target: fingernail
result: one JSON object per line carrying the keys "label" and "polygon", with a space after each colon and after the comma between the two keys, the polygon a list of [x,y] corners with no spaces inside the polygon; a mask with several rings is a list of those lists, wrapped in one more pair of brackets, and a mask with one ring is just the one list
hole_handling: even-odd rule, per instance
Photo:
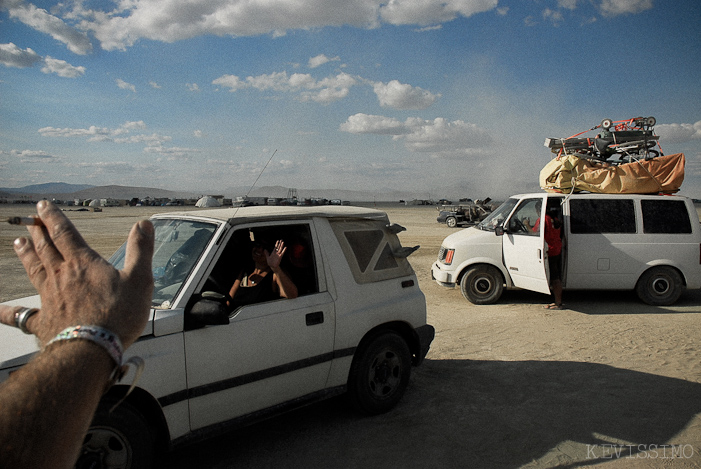
{"label": "fingernail", "polygon": [[21,250],[26,245],[27,241],[27,239],[25,238],[18,238],[14,240],[14,246],[15,250]]}
{"label": "fingernail", "polygon": [[38,210],[42,210],[46,208],[48,203],[46,200],[42,200],[37,203],[37,208]]}
{"label": "fingernail", "polygon": [[143,235],[147,237],[152,237],[154,232],[153,227],[153,226],[150,221],[144,220],[140,220],[142,221],[137,222],[137,227],[141,233]]}

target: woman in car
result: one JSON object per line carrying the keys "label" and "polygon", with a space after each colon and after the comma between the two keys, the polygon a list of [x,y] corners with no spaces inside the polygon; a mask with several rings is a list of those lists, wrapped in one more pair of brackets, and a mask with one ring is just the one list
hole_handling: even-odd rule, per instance
{"label": "woman in car", "polygon": [[280,265],[286,250],[283,240],[277,240],[274,245],[263,240],[258,240],[253,242],[251,250],[251,255],[253,266],[247,269],[242,269],[229,292],[233,302],[230,306],[234,307],[284,298],[292,299],[298,297],[298,290],[294,283]]}

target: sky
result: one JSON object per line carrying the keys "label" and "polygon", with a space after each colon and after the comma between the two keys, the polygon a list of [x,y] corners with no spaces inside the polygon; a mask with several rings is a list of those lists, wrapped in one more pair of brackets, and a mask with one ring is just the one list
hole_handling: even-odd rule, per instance
{"label": "sky", "polygon": [[0,0],[0,188],[54,182],[75,184],[140,186],[234,196],[239,187],[279,185],[290,188],[363,190],[379,194],[391,190],[409,191],[418,198],[463,197],[494,199],[521,192],[539,191],[538,174],[554,155],[543,144],[547,137],[568,137],[610,119],[655,116],[663,153],[685,152],[686,176],[680,194],[701,199],[701,2],[694,0],[366,0],[89,0],[44,1]]}

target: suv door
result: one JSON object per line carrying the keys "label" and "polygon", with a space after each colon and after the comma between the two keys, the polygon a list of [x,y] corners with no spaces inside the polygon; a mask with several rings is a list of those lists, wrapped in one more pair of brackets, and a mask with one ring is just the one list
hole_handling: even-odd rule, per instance
{"label": "suv door", "polygon": [[[544,234],[544,223],[537,223],[545,214],[546,196],[522,199],[517,207],[504,223],[504,233],[502,240],[504,263],[512,279],[514,286],[521,288],[546,294],[550,294],[548,265]],[[539,227],[534,231],[535,224]],[[537,209],[540,203],[540,210]]]}
{"label": "suv door", "polygon": [[[226,421],[325,389],[333,354],[335,321],[333,300],[326,287],[321,260],[321,249],[310,223],[295,223],[294,233],[304,232],[308,234],[305,248],[311,257],[308,264],[314,277],[313,287],[294,299],[280,299],[240,307],[231,314],[227,325],[210,326],[185,332],[185,343],[191,430]],[[284,256],[291,256],[294,247],[286,240],[288,250]],[[274,226],[280,232],[285,232],[286,225]]]}

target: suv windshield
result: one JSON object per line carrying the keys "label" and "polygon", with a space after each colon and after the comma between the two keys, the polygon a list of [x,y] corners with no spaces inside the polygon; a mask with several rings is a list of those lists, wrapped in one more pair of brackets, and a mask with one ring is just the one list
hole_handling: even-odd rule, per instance
{"label": "suv windshield", "polygon": [[477,228],[489,231],[494,231],[496,227],[501,225],[505,219],[513,209],[519,200],[511,198],[506,201],[502,204],[486,218],[482,222],[477,225]]}
{"label": "suv windshield", "polygon": [[[154,280],[154,288],[152,304],[155,308],[169,308],[184,282],[202,254],[217,228],[216,224],[173,219],[151,219],[155,229],[155,242],[152,269]],[[108,261],[117,269],[123,269],[126,246],[125,242]]]}

